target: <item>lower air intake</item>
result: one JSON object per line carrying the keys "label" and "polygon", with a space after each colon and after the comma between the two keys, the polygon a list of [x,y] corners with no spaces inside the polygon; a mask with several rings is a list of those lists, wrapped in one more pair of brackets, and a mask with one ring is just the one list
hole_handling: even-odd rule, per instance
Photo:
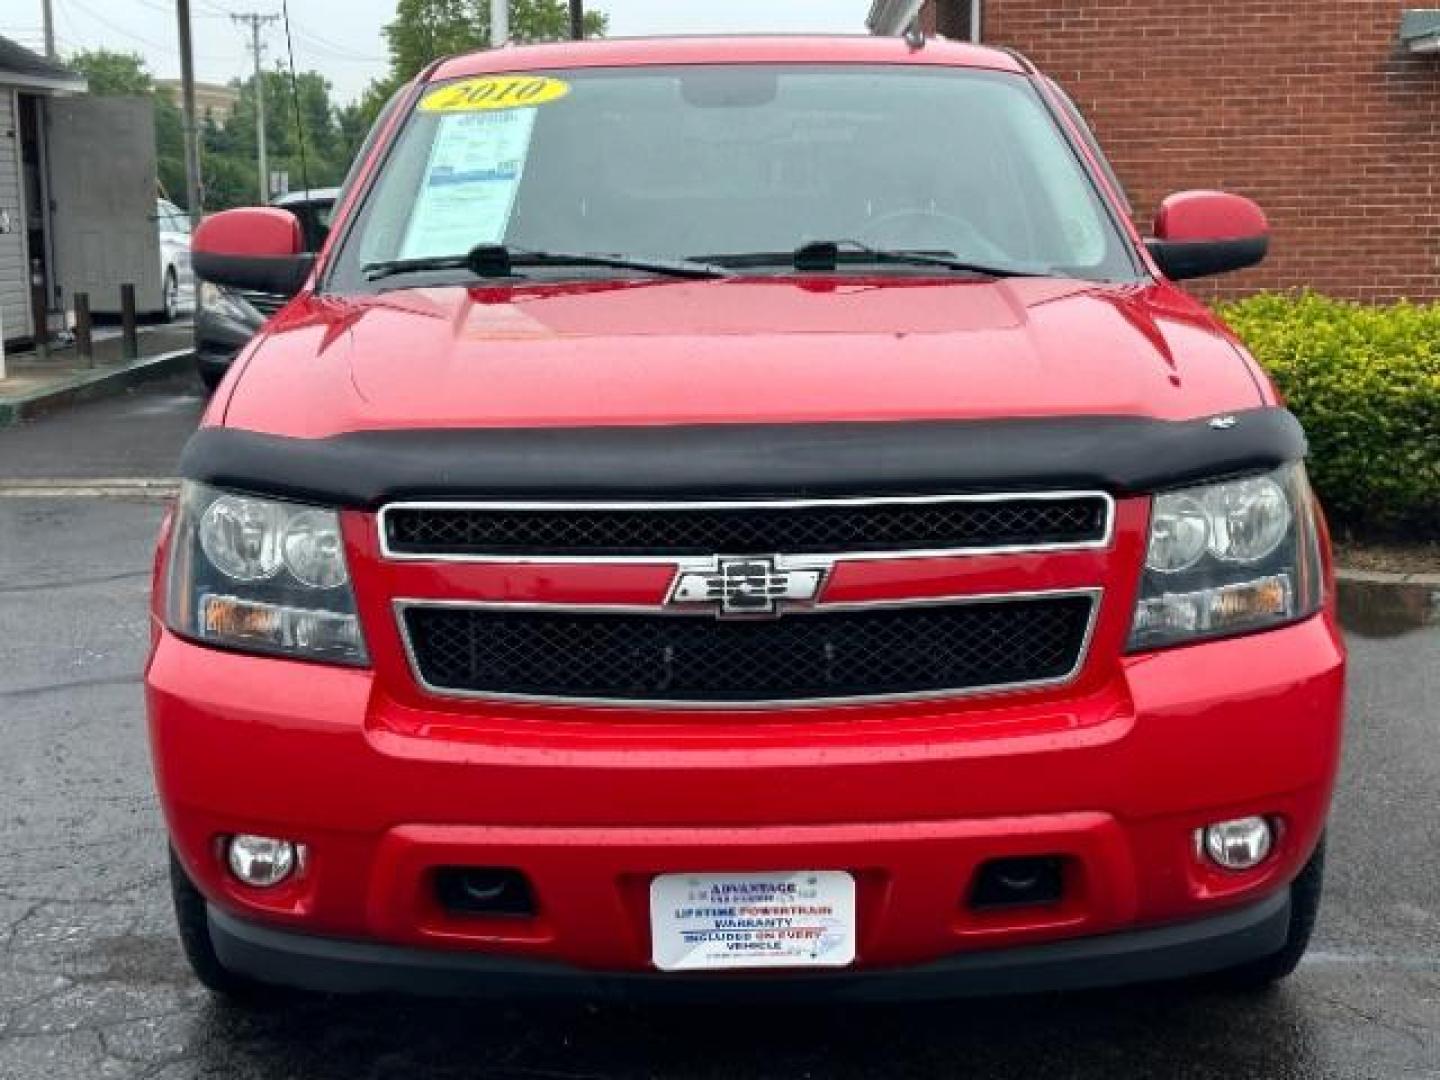
{"label": "lower air intake", "polygon": [[436,692],[607,703],[717,706],[931,695],[1065,681],[1081,664],[1095,598],[1088,594],[951,604],[805,613],[764,621],[726,621],[697,616],[429,606],[409,606],[401,616],[421,683]]}

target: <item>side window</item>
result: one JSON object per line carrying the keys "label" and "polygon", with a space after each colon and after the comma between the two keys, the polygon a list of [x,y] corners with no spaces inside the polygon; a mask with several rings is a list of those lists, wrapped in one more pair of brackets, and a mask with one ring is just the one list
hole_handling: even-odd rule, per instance
{"label": "side window", "polygon": [[1120,197],[1127,215],[1134,217],[1134,209],[1127,192],[1095,136],[1091,127],[1073,100],[1060,85],[1052,79],[1046,78],[1046,84],[1055,94],[1061,103],[1068,117],[1080,132],[1088,148],[1099,164],[1108,181]]}
{"label": "side window", "polygon": [[312,226],[315,238],[315,250],[318,251],[324,244],[328,238],[335,209],[335,203],[316,203],[311,208]]}
{"label": "side window", "polygon": [[334,208],[334,203],[301,203],[287,208],[300,222],[305,239],[307,251],[318,252],[328,237],[330,219]]}
{"label": "side window", "polygon": [[381,132],[397,108],[399,102],[409,91],[411,85],[407,83],[395,92],[380,111],[350,166],[342,182],[336,201],[337,205],[344,202],[363,164],[372,152]]}
{"label": "side window", "polygon": [[364,164],[374,151],[381,133],[411,89],[411,83],[406,83],[399,88],[384,105],[355,155],[339,188],[334,203],[326,210],[323,222],[323,231],[315,240],[314,250],[318,251],[328,239],[336,208],[344,204],[358,178]]}
{"label": "side window", "polygon": [[169,201],[162,200],[157,203],[157,223],[160,231],[188,234],[190,230],[188,218],[179,208]]}

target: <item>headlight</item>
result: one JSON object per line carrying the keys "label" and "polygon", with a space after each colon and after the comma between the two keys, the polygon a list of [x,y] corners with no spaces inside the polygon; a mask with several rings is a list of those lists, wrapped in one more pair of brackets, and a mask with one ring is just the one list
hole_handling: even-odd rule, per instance
{"label": "headlight", "polygon": [[1321,606],[1321,569],[1315,504],[1303,467],[1295,464],[1270,473],[1157,495],[1153,502],[1148,547],[1129,645],[1132,652],[1283,625],[1314,613]]}
{"label": "headlight", "polygon": [[175,633],[203,642],[242,650],[356,665],[368,663],[348,573],[338,513],[331,510],[225,492],[188,482],[182,488],[173,535],[167,585],[167,623]]}
{"label": "headlight", "polygon": [[207,282],[201,284],[198,299],[199,307],[231,320],[247,324],[263,321],[263,316],[251,305],[240,296],[230,291]]}

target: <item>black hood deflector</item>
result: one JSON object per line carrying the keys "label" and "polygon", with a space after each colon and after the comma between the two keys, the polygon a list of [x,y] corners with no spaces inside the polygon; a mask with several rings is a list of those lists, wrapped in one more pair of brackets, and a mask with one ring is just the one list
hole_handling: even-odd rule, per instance
{"label": "black hood deflector", "polygon": [[1038,490],[1102,490],[1118,495],[1147,492],[1276,467],[1304,458],[1307,443],[1298,421],[1283,409],[1260,409],[1195,420],[1172,421],[1126,416],[946,421],[502,429],[486,428],[359,431],[320,439],[301,439],[219,427],[202,429],[189,441],[180,468],[187,479],[261,495],[368,510],[396,500],[666,500],[866,496]]}

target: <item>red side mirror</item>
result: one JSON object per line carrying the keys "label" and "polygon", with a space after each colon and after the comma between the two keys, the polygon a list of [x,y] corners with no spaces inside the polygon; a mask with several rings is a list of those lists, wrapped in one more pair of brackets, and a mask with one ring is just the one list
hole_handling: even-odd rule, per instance
{"label": "red side mirror", "polygon": [[224,211],[204,219],[192,238],[192,265],[198,278],[215,284],[291,297],[302,288],[314,265],[314,256],[306,253],[303,233],[298,219],[286,210],[258,207]]}
{"label": "red side mirror", "polygon": [[1172,195],[1162,203],[1154,222],[1154,239],[1147,242],[1147,247],[1166,276],[1178,280],[1226,272],[1254,265],[1262,261],[1268,251],[1269,225],[1264,213],[1256,203],[1245,197],[1217,191],[1188,191]]}

